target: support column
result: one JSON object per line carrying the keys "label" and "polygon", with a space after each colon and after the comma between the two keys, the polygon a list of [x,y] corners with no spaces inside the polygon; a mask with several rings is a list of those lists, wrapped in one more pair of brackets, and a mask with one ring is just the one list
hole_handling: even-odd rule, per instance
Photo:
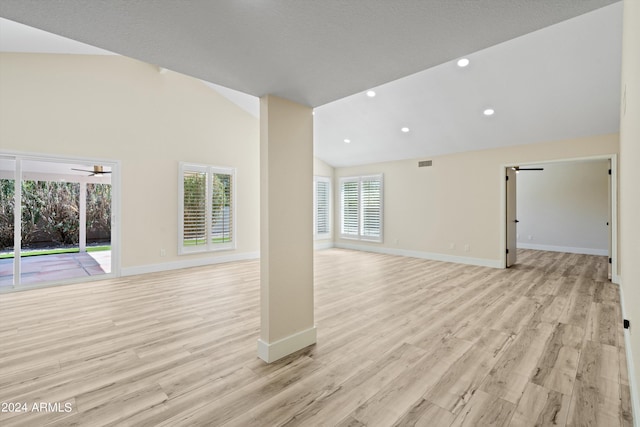
{"label": "support column", "polygon": [[87,182],[80,182],[79,203],[79,252],[86,252],[86,223],[87,213],[86,209],[87,193]]}
{"label": "support column", "polygon": [[624,0],[622,64],[622,89],[620,134],[619,205],[620,279],[623,315],[630,321],[630,329],[624,331],[628,362],[634,422],[640,418],[640,254],[640,173],[640,4],[639,0]]}
{"label": "support column", "polygon": [[258,356],[268,363],[272,362],[316,342],[313,308],[313,245],[312,226],[313,138],[313,121],[311,108],[268,94],[260,100],[261,235],[261,333],[258,342]]}

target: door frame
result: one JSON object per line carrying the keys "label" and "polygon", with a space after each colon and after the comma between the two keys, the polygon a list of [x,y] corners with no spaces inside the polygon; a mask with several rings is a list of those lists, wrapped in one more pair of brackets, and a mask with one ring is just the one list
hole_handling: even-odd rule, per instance
{"label": "door frame", "polygon": [[[16,162],[16,166],[14,172],[14,179],[17,178],[18,173],[22,172],[19,166],[20,161],[35,161],[55,163],[74,163],[101,164],[111,167],[112,172],[111,177],[112,194],[111,205],[111,272],[98,276],[89,276],[75,279],[71,279],[59,281],[51,281],[30,285],[13,286],[9,289],[4,290],[0,290],[0,292],[12,292],[36,288],[69,284],[91,281],[101,280],[109,278],[120,277],[121,271],[121,161],[117,160],[94,157],[86,157],[50,154],[42,153],[31,153],[8,150],[1,150],[0,155],[14,158]],[[18,267],[14,271],[20,272]],[[18,232],[16,229],[16,237]]]}
{"label": "door frame", "polygon": [[[517,237],[518,233],[517,226],[517,172],[513,166],[505,168],[505,177],[506,179],[504,183],[505,189],[505,249],[505,267],[510,267],[517,263]],[[510,202],[509,193],[510,195],[509,189],[513,189],[513,194],[516,195],[516,200]],[[510,216],[510,207],[513,207],[513,211]],[[513,237],[509,231],[513,228]],[[513,248],[510,247],[509,243],[514,244]],[[512,249],[513,253],[507,251]]]}
{"label": "door frame", "polygon": [[500,199],[500,260],[501,268],[506,268],[507,261],[506,256],[506,186],[504,182],[507,168],[513,167],[513,165],[526,166],[569,162],[573,161],[598,160],[610,160],[611,164],[611,220],[610,229],[612,246],[610,256],[612,260],[611,265],[612,276],[611,281],[619,285],[618,266],[618,176],[617,170],[618,166],[618,154],[606,154],[604,155],[546,160],[524,162],[512,161],[500,164],[499,171]]}

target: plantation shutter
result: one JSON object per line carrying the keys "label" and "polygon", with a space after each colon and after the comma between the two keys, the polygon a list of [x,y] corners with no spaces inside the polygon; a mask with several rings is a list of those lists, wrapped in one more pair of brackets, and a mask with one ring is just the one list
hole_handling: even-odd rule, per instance
{"label": "plantation shutter", "polygon": [[362,221],[361,236],[366,239],[378,240],[381,236],[382,205],[381,182],[380,178],[376,177],[371,178],[365,177],[361,179],[361,203]]}
{"label": "plantation shutter", "polygon": [[373,175],[358,177],[342,178],[340,182],[341,198],[341,235],[345,238],[349,238],[381,242],[383,234],[383,184],[382,175]]}
{"label": "plantation shutter", "polygon": [[180,195],[179,242],[178,253],[182,254],[196,252],[235,249],[235,189],[235,170],[231,168],[220,168],[210,166],[180,163]]}
{"label": "plantation shutter", "polygon": [[328,179],[316,178],[315,183],[315,234],[317,235],[330,234],[330,213],[329,209],[330,199],[330,183]]}
{"label": "plantation shutter", "polygon": [[183,246],[192,247],[205,246],[207,243],[206,216],[206,192],[207,176],[205,172],[186,170],[183,173],[183,186],[184,190],[183,205]]}
{"label": "plantation shutter", "polygon": [[341,231],[342,235],[355,237],[359,236],[359,179],[343,179],[341,182]]}
{"label": "plantation shutter", "polygon": [[233,206],[231,187],[232,189],[232,175],[221,173],[212,173],[212,212],[211,223],[212,235],[211,242],[215,244],[231,242],[233,238],[232,232],[233,228],[232,206]]}

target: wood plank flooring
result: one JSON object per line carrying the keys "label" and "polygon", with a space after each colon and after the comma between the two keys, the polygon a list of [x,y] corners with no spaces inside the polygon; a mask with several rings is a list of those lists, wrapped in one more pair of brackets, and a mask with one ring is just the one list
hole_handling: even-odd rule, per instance
{"label": "wood plank flooring", "polygon": [[[503,270],[335,249],[315,254],[317,344],[273,364],[265,364],[255,356],[259,329],[259,262],[241,262],[0,295],[0,402],[27,404],[27,412],[0,412],[1,426],[79,425],[158,426],[204,425],[211,426],[536,426],[632,426],[618,286],[608,282],[605,257],[520,250],[518,266]],[[41,402],[60,405],[39,410]]]}

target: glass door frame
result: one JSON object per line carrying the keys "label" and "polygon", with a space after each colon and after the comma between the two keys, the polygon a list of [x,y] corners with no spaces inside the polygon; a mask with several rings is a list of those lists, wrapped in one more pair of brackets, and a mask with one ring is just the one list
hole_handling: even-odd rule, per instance
{"label": "glass door frame", "polygon": [[[120,172],[121,166],[120,161],[96,158],[43,155],[6,151],[0,151],[0,157],[14,162],[14,236],[13,281],[12,286],[0,287],[0,293],[58,285],[106,279],[120,276],[120,205],[121,189]],[[23,161],[30,161],[54,163],[85,164],[97,164],[111,167],[111,271],[104,274],[73,279],[45,281],[35,284],[21,285],[22,265],[21,261],[22,245],[22,184],[24,180]]]}

